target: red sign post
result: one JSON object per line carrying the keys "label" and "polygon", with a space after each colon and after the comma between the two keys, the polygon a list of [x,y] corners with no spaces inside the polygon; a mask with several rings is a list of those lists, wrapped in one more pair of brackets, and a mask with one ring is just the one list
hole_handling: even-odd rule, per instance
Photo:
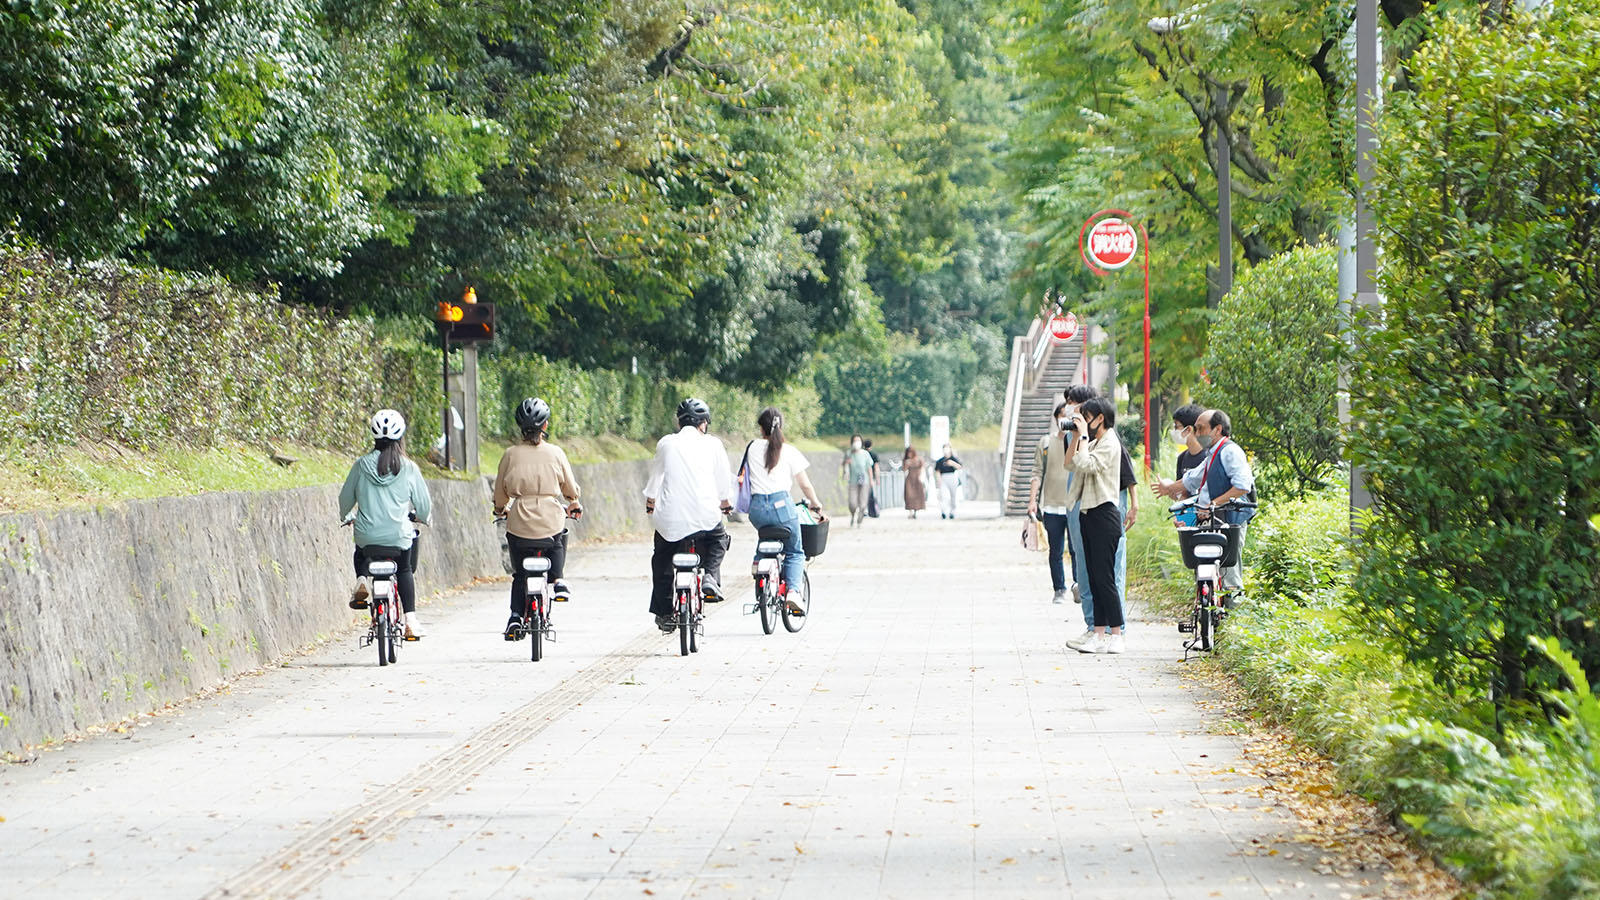
{"label": "red sign post", "polygon": [[1150,349],[1150,335],[1149,240],[1141,222],[1136,229],[1125,220],[1131,217],[1126,211],[1106,208],[1087,218],[1080,232],[1080,253],[1086,265],[1097,275],[1103,276],[1129,265],[1143,244],[1144,305],[1143,328],[1144,349],[1143,406],[1145,463],[1147,470],[1153,470],[1153,451],[1150,415],[1151,372]]}

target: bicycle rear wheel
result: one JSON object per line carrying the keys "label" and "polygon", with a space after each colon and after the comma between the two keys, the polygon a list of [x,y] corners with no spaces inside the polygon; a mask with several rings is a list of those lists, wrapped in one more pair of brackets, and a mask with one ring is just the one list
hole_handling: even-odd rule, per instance
{"label": "bicycle rear wheel", "polygon": [[[792,634],[801,630],[809,616],[810,598],[811,592],[808,573],[802,575],[802,581],[798,591],[792,585],[786,595],[780,599],[782,617],[785,628]],[[799,606],[798,612],[792,607]]]}
{"label": "bicycle rear wheel", "polygon": [[771,578],[767,578],[756,584],[756,603],[759,612],[761,627],[764,634],[769,635],[774,632],[776,625],[774,605],[774,600],[770,595],[772,588]]}
{"label": "bicycle rear wheel", "polygon": [[680,640],[680,656],[686,656],[691,652],[690,641],[693,626],[689,598],[686,594],[680,593],[678,599],[678,629]]}
{"label": "bicycle rear wheel", "polygon": [[377,647],[378,662],[379,666],[387,666],[389,661],[387,650],[387,645],[389,637],[389,623],[385,610],[387,605],[382,601],[374,599],[372,609],[372,624],[373,644]]}
{"label": "bicycle rear wheel", "polygon": [[1204,596],[1199,607],[1196,628],[1196,639],[1200,650],[1208,652],[1212,650],[1212,631],[1214,619],[1214,608],[1210,596]]}
{"label": "bicycle rear wheel", "polygon": [[538,662],[542,660],[544,631],[546,624],[546,615],[544,596],[535,594],[528,597],[529,609],[528,627],[530,642],[531,661]]}

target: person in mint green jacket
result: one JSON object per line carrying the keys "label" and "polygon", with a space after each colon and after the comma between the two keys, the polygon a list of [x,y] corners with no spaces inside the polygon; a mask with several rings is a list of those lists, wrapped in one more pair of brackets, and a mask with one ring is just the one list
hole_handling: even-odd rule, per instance
{"label": "person in mint green jacket", "polygon": [[354,526],[355,551],[354,562],[358,582],[349,604],[352,609],[365,609],[370,591],[365,580],[369,575],[368,562],[372,559],[394,559],[397,564],[396,580],[404,611],[406,640],[417,640],[425,635],[415,610],[414,572],[416,567],[415,531],[411,518],[427,525],[431,516],[431,498],[418,466],[404,456],[402,440],[407,425],[399,412],[385,408],[374,415],[370,424],[375,449],[355,461],[341,489],[339,499],[341,520]]}

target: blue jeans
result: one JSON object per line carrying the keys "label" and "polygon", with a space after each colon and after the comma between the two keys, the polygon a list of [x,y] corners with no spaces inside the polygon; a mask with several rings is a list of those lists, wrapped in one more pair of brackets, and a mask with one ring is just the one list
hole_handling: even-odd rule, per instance
{"label": "blue jeans", "polygon": [[780,527],[789,529],[785,544],[783,568],[783,581],[795,590],[800,590],[803,583],[805,557],[802,545],[797,510],[793,500],[787,492],[752,495],[748,512],[749,522],[759,530],[768,527]]}
{"label": "blue jeans", "polygon": [[1066,539],[1071,517],[1063,514],[1041,513],[1041,519],[1047,538],[1050,574],[1053,590],[1061,591],[1066,589],[1066,584],[1063,559],[1066,552]]}

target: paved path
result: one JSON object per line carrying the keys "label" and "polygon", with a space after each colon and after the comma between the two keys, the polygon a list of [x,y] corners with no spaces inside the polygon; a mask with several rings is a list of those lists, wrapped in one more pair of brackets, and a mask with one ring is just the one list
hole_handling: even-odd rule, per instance
{"label": "paved path", "polygon": [[[835,530],[828,553],[813,564],[814,615],[802,633],[765,636],[735,601],[713,607],[703,652],[687,659],[647,621],[644,543],[577,548],[570,568],[579,599],[558,609],[559,640],[539,665],[527,661],[527,645],[501,642],[505,587],[468,590],[426,610],[433,635],[402,649],[400,666],[382,669],[350,638],[124,734],[103,735],[0,771],[0,897],[246,897],[808,897],[1334,898],[1364,895],[1312,871],[1306,859],[1248,855],[1251,842],[1292,834],[1292,825],[1252,798],[1235,739],[1210,733],[1177,664],[1179,635],[1168,625],[1135,626],[1122,658],[1063,653],[1068,607],[1050,606],[1043,558],[1016,547],[1017,519],[907,520],[897,511],[859,531]],[[726,581],[743,589],[751,533],[739,528]]]}

